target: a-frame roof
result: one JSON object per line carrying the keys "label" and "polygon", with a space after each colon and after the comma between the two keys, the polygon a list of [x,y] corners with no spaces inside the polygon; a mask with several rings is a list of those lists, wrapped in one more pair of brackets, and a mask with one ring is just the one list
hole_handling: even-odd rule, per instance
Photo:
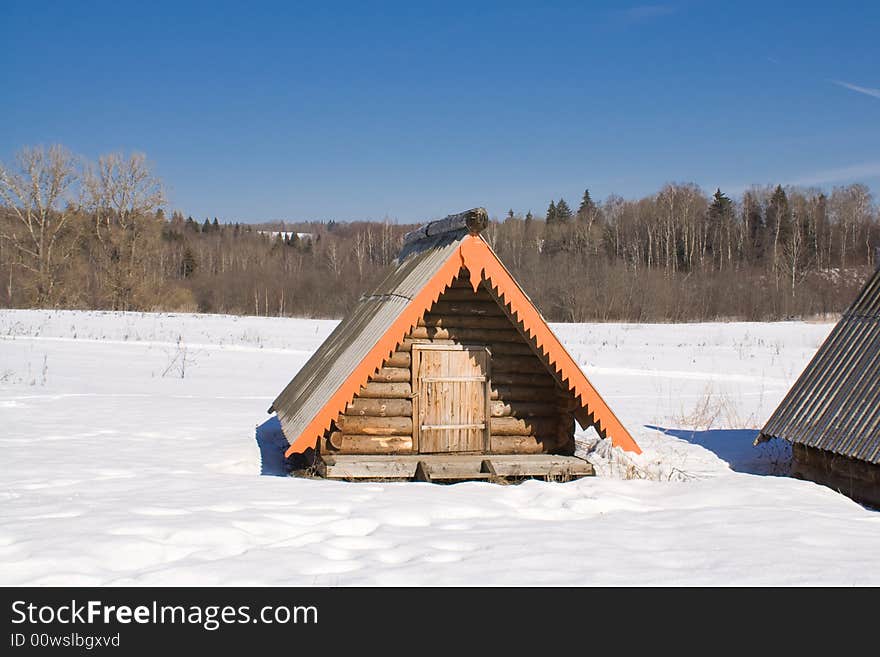
{"label": "a-frame roof", "polygon": [[880,465],[880,269],[870,278],[854,302],[847,310],[762,430],[756,442],[761,442],[774,437]]}
{"label": "a-frame roof", "polygon": [[594,425],[600,435],[610,437],[613,444],[639,454],[641,450],[562,345],[528,297],[482,237],[467,227],[486,220],[485,209],[475,209],[423,227],[405,245],[397,261],[397,266],[371,294],[363,296],[350,314],[344,318],[273,403],[270,411],[276,412],[290,446],[287,455],[313,447],[333,421],[395,349],[405,336],[459,274],[462,268],[467,268],[474,291],[483,282],[557,380],[568,389],[579,405],[575,415],[582,425]]}

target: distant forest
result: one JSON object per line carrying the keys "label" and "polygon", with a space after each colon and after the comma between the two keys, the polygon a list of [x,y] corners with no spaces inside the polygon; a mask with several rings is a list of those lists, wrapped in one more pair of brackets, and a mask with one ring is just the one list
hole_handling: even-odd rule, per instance
{"label": "distant forest", "polygon": [[[341,317],[361,294],[377,284],[389,267],[411,225],[374,222],[313,221],[254,225],[193,218],[180,211],[166,212],[163,186],[143,155],[110,154],[88,163],[60,146],[23,148],[9,165],[0,163],[0,306],[27,308],[64,308],[223,313],[275,316]],[[709,195],[694,184],[668,184],[652,195],[630,201],[613,195],[599,202],[586,191],[576,204],[554,199],[543,214],[509,212],[491,223],[485,236],[549,321],[694,321],[723,319],[770,320],[811,317],[843,311],[875,264],[875,250],[880,244],[880,216],[868,188],[859,184],[837,187],[830,191],[779,186],[755,187],[732,199],[720,189]]]}

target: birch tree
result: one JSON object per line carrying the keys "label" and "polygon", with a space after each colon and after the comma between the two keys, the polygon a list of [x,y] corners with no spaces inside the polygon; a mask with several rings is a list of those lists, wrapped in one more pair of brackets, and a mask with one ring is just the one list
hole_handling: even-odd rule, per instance
{"label": "birch tree", "polygon": [[111,295],[111,304],[114,309],[126,310],[132,306],[133,297],[148,281],[149,271],[141,265],[155,250],[155,243],[158,239],[161,226],[154,213],[165,200],[161,182],[154,174],[150,165],[141,152],[126,156],[119,152],[99,157],[97,165],[89,168],[83,181],[84,206],[93,217],[94,235],[99,246],[97,263],[101,268]]}
{"label": "birch tree", "polygon": [[5,224],[0,239],[9,244],[17,256],[17,264],[31,274],[35,288],[35,302],[39,307],[50,305],[55,298],[60,266],[70,254],[69,244],[62,244],[62,237],[76,209],[72,201],[72,194],[80,176],[76,158],[61,145],[48,147],[24,147],[15,155],[14,164],[8,167],[0,162],[0,198],[13,218],[12,224]]}

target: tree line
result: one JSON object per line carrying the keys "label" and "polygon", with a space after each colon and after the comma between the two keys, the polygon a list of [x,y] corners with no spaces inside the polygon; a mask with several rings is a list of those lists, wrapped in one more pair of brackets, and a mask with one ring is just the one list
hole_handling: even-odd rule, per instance
{"label": "tree line", "polygon": [[[339,317],[386,273],[401,244],[403,235],[416,225],[384,222],[308,222],[252,224],[193,218],[177,210],[166,215],[163,186],[143,154],[107,154],[90,163],[59,146],[23,148],[9,165],[0,164],[0,301],[4,306],[205,312],[281,316]],[[875,250],[880,244],[880,218],[868,187],[858,184],[836,187],[831,192],[782,186],[753,187],[734,199],[718,189],[710,196],[694,184],[668,184],[655,194],[630,201],[615,195],[596,202],[587,189],[575,211],[563,198],[551,201],[544,216],[509,211],[501,220],[493,220],[484,234],[548,319],[555,321],[691,321],[721,319],[772,320],[819,315],[843,311],[875,263]]]}

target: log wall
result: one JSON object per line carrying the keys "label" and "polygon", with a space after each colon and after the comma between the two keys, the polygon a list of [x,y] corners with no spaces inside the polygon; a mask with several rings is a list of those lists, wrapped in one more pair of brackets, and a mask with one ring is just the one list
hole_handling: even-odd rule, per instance
{"label": "log wall", "polygon": [[422,318],[339,416],[325,436],[325,448],[331,452],[357,454],[414,453],[411,354],[413,344],[455,344],[486,345],[492,354],[490,376],[490,452],[499,454],[552,453],[571,454],[574,450],[574,411],[577,404],[558,384],[489,292],[482,287],[475,294],[463,269],[463,273]]}
{"label": "log wall", "polygon": [[798,478],[816,482],[846,495],[859,502],[880,509],[880,466],[864,461],[860,461],[819,449],[799,444],[792,444],[792,475]]}

